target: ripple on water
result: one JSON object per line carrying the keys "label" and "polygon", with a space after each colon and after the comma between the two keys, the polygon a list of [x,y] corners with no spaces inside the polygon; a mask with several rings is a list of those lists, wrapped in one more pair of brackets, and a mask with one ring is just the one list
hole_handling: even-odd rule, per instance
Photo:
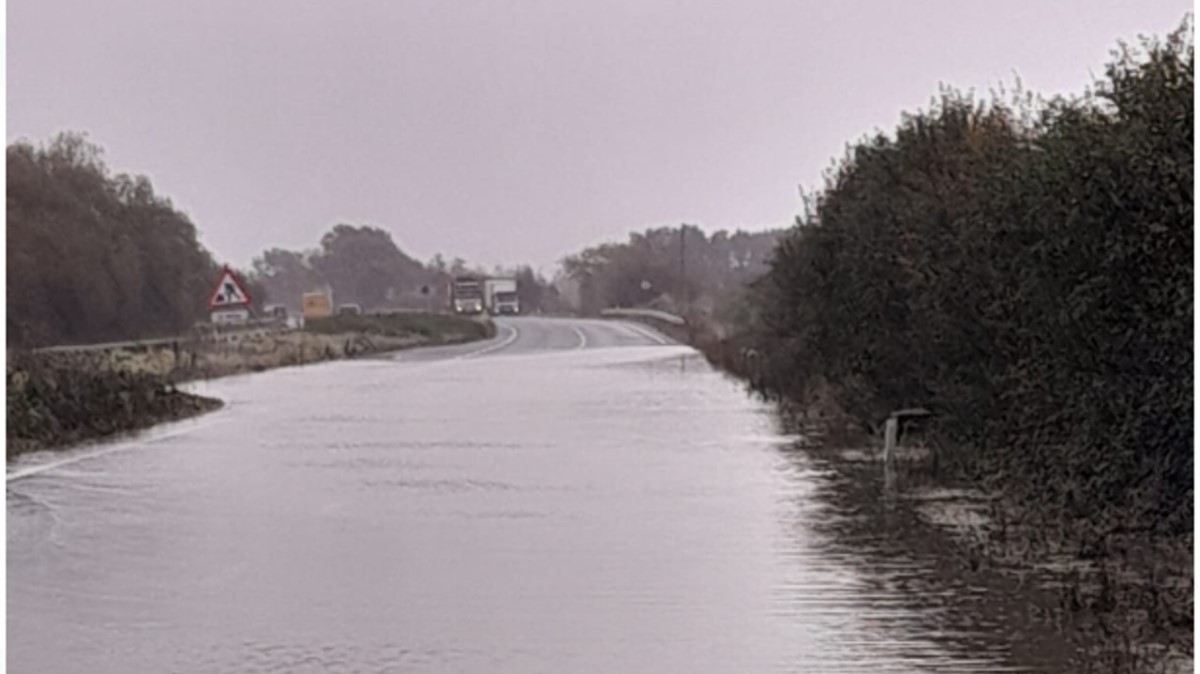
{"label": "ripple on water", "polygon": [[235,647],[222,643],[213,643],[209,647],[182,654],[175,660],[180,671],[249,672],[289,674],[355,674],[427,671],[431,668],[437,671],[460,663],[470,652],[460,648],[440,647],[436,648],[388,643],[323,642],[320,638],[302,642],[271,642],[247,641]]}
{"label": "ripple on water", "polygon": [[454,494],[466,492],[506,492],[527,491],[531,489],[514,483],[492,480],[470,479],[429,479],[398,478],[394,479],[367,479],[362,481],[366,486],[376,488],[385,488],[444,494]]}

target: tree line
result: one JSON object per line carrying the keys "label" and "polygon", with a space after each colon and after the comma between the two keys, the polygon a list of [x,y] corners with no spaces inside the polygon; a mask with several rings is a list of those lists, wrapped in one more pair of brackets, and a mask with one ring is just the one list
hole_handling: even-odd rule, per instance
{"label": "tree line", "polygon": [[[143,176],[113,175],[103,160],[103,150],[80,133],[63,133],[41,146],[22,141],[7,146],[8,340],[16,348],[175,336],[208,319],[206,299],[222,268],[198,239],[196,226]],[[741,301],[747,281],[761,274],[780,231],[757,233],[717,231],[709,236],[697,227],[660,228],[632,234],[627,242],[593,246],[565,259],[555,279],[547,279],[528,265],[484,269],[458,258],[447,261],[440,253],[424,264],[403,251],[385,229],[342,223],[331,228],[313,249],[296,251],[272,247],[254,258],[251,269],[240,274],[259,308],[264,303],[280,304],[298,314],[305,292],[330,291],[336,303],[355,303],[367,310],[447,308],[453,276],[465,274],[516,277],[523,311],[534,313],[594,313],[611,306],[654,306],[680,312],[692,310],[732,317],[745,306]]]}
{"label": "tree line", "polygon": [[206,298],[221,268],[197,239],[195,225],[166,198],[156,193],[146,176],[112,175],[102,159],[102,151],[80,134],[66,133],[41,146],[19,141],[7,147],[7,334],[10,346],[31,346],[145,338],[177,334],[206,317]]}
{"label": "tree line", "polygon": [[681,225],[677,227],[660,227],[630,234],[627,243],[610,242],[590,247],[563,259],[560,284],[571,303],[582,313],[592,315],[611,307],[647,307],[680,313],[713,316],[726,321],[734,320],[743,308],[743,295],[748,283],[763,274],[782,230],[755,232],[718,230],[710,235],[697,226]]}
{"label": "tree line", "polygon": [[[112,173],[103,160],[103,150],[80,133],[67,132],[39,145],[20,140],[7,147],[7,335],[10,346],[21,348],[129,340],[179,335],[208,318],[207,298],[223,268],[198,239],[196,225],[167,198],[155,192],[148,177]],[[252,269],[240,273],[258,309],[265,303],[281,304],[299,313],[304,292],[331,290],[337,303],[356,303],[368,310],[406,308],[442,310],[448,306],[451,277],[460,273],[489,274],[457,257],[448,264],[440,254],[424,264],[402,251],[384,228],[339,223],[322,237],[317,248],[309,251],[267,250],[253,260]],[[526,264],[491,272],[516,277],[520,284],[522,305],[531,311],[565,311],[553,285]]]}
{"label": "tree line", "polygon": [[373,227],[338,224],[321,238],[318,249],[309,251],[292,251],[276,248],[265,251],[252,262],[254,276],[265,289],[269,301],[287,306],[293,312],[300,312],[303,293],[330,290],[336,303],[356,303],[370,309],[428,300],[420,291],[425,286],[433,293],[439,280],[419,262],[400,250],[386,230]]}
{"label": "tree line", "polygon": [[463,275],[512,277],[517,279],[521,306],[528,312],[554,312],[563,310],[553,285],[527,265],[494,268],[490,272],[478,265],[472,266],[460,257],[447,262],[442,254],[437,254],[424,264],[402,251],[387,231],[376,227],[339,224],[323,236],[317,248],[304,251],[293,251],[277,248],[267,250],[253,260],[253,278],[264,288],[269,301],[287,306],[291,311],[300,312],[304,292],[329,292],[336,303],[356,303],[365,310],[418,309],[445,310],[449,305],[453,277]]}
{"label": "tree line", "polygon": [[854,144],[776,250],[768,272],[752,285],[750,309],[739,326],[738,342],[760,358],[738,363],[770,397],[804,401],[819,386],[832,385],[844,410],[876,423],[893,409],[919,405],[934,410],[940,434],[962,449],[965,468],[1071,518],[1104,519],[1114,528],[1191,531],[1193,487],[1193,43],[1188,25],[1168,38],[1116,53],[1091,93],[1078,99],[1042,101],[1027,95],[984,102],[947,89],[932,109],[907,116],[892,135],[880,134]]}

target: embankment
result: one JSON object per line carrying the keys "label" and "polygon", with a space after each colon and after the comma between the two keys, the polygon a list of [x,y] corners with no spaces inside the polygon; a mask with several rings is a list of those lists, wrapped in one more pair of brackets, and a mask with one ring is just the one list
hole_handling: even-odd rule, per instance
{"label": "embankment", "polygon": [[95,355],[98,367],[156,374],[177,382],[218,377],[249,372],[385,353],[410,348],[464,343],[494,336],[495,328],[491,322],[437,314],[397,313],[359,316],[347,316],[307,321],[303,330],[276,333],[233,335],[229,339],[188,341],[152,349],[125,349]]}
{"label": "embankment", "polygon": [[7,455],[59,447],[144,429],[162,422],[186,418],[219,408],[222,402],[178,391],[176,383],[388,352],[415,347],[462,343],[492,337],[496,328],[489,322],[442,315],[400,313],[396,314],[339,317],[309,322],[303,331],[230,333],[219,339],[187,339],[150,346],[129,346],[109,349],[9,352],[7,372]]}
{"label": "embankment", "polygon": [[86,359],[69,354],[39,355],[9,352],[7,367],[7,456],[73,444],[143,429],[161,422],[187,418],[220,408],[220,401],[181,392],[165,377],[143,372],[95,368]]}

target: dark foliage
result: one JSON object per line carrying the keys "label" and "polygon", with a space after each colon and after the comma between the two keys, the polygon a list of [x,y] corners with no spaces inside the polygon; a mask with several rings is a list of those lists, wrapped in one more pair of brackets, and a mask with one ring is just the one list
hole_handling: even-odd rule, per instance
{"label": "dark foliage", "polygon": [[803,400],[817,381],[833,382],[844,409],[876,423],[891,409],[921,404],[937,411],[941,434],[971,451],[973,469],[1015,492],[1051,506],[1065,518],[1102,519],[1114,529],[1192,529],[1193,101],[1194,49],[1186,27],[1163,42],[1147,42],[1142,54],[1126,49],[1116,56],[1095,93],[1078,101],[984,103],[947,91],[933,110],[905,118],[893,137],[878,136],[858,143],[831,175],[810,211],[780,243],[769,272],[753,288],[755,311],[742,336],[764,359],[753,367],[759,387],[772,396]]}
{"label": "dark foliage", "polygon": [[[323,236],[318,251],[297,252],[280,249],[267,250],[253,261],[254,279],[263,286],[270,302],[284,305],[294,312],[300,312],[303,293],[331,289],[335,303],[356,303],[367,309],[390,307],[421,307],[438,300],[446,285],[444,275],[427,268],[400,249],[386,230],[373,227],[339,224]],[[426,285],[430,289],[428,295],[421,291]]]}
{"label": "dark foliage", "polygon": [[564,275],[573,287],[574,301],[584,314],[593,314],[610,307],[657,307],[678,312],[737,313],[745,284],[766,271],[766,263],[782,231],[730,233],[722,229],[708,236],[698,227],[682,226],[677,228],[659,228],[631,234],[628,243],[609,243],[590,247],[562,262]]}
{"label": "dark foliage", "polygon": [[100,149],[78,134],[62,134],[41,148],[20,141],[7,149],[7,284],[7,333],[10,344],[24,346],[131,339],[178,334],[206,316],[206,299],[221,270],[197,239],[195,226],[165,198],[156,194],[146,176],[110,175],[101,157]]}
{"label": "dark foliage", "polygon": [[554,288],[528,265],[507,269],[497,268],[491,274],[480,268],[471,268],[459,257],[448,264],[440,253],[427,264],[422,264],[404,253],[385,230],[341,224],[322,237],[320,249],[306,252],[270,249],[254,260],[254,279],[264,287],[270,302],[286,305],[291,311],[300,312],[303,293],[330,290],[336,303],[357,303],[367,310],[404,308],[431,311],[448,309],[453,276],[470,273],[483,277],[494,276],[513,277],[517,279],[522,310],[527,313],[556,312],[561,308]]}
{"label": "dark foliage", "polygon": [[25,451],[49,448],[141,429],[166,420],[184,418],[214,409],[219,406],[219,402],[177,391],[165,378],[153,375],[103,369],[77,362],[67,355],[34,356],[26,353],[8,353],[6,392],[7,410],[7,452],[9,456]]}

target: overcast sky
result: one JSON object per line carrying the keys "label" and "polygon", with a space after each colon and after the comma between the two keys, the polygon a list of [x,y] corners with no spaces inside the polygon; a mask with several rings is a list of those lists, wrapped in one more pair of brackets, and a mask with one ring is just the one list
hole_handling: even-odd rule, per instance
{"label": "overcast sky", "polygon": [[265,247],[309,248],[338,221],[387,227],[402,248],[422,260],[439,251],[484,263],[530,261],[548,270],[562,254],[648,226],[689,222],[711,229],[786,225],[799,209],[798,187],[817,187],[822,173],[850,140],[895,125],[901,112],[926,106],[941,82],[982,91],[1019,74],[1028,88],[1045,93],[1079,92],[1097,75],[1118,39],[1173,30],[1192,6],[1189,0],[874,1],[545,1],[459,0],[301,2],[296,0],[8,0],[8,138],[41,141],[62,130],[86,130],[115,170],[143,173],[197,223],[204,243],[224,260],[243,266]]}

